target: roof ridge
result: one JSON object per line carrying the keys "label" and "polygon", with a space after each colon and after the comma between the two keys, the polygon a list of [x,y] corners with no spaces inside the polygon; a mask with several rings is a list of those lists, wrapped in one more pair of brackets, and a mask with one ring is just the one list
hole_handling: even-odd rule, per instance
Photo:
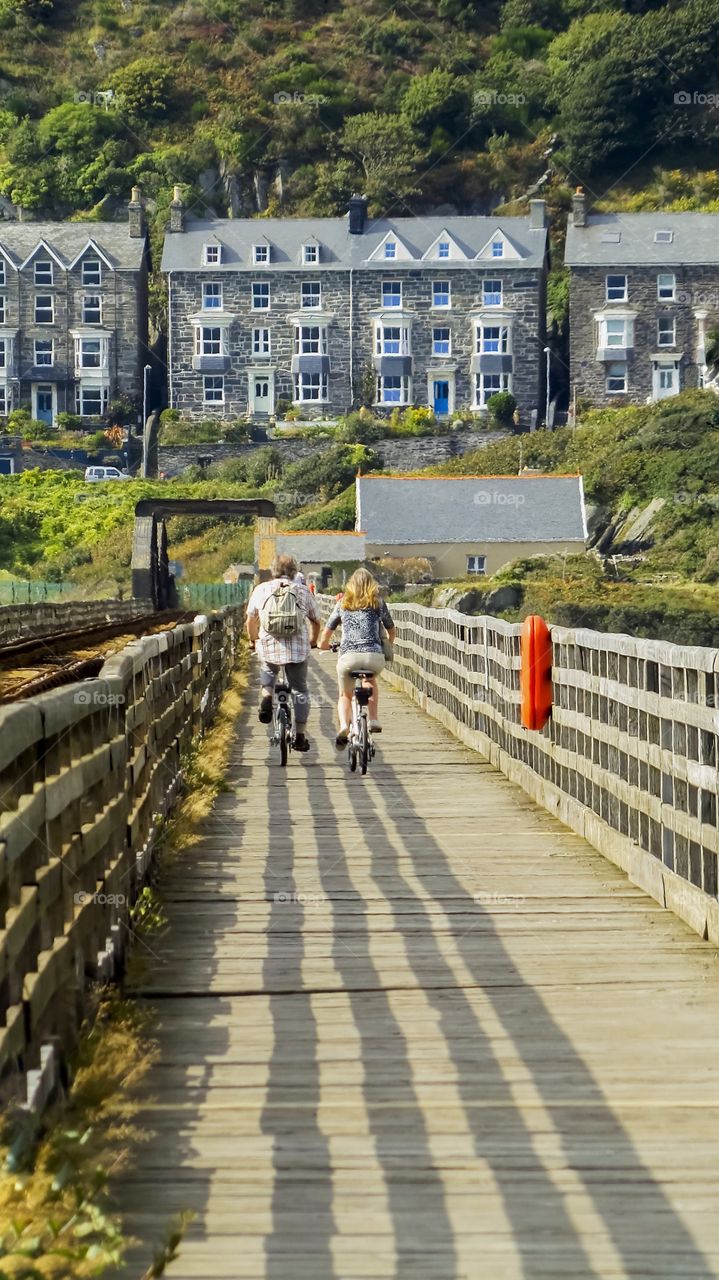
{"label": "roof ridge", "polygon": [[531,473],[527,474],[509,473],[494,474],[486,473],[471,473],[456,475],[429,475],[418,473],[406,473],[398,474],[373,472],[366,475],[358,473],[357,478],[362,480],[387,479],[400,481],[409,479],[418,480],[454,481],[459,480],[526,480],[551,479],[567,479],[582,478],[582,473]]}

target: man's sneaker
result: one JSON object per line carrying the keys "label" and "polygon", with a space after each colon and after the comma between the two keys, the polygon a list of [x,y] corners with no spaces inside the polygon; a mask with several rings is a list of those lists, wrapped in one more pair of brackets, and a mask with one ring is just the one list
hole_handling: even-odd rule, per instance
{"label": "man's sneaker", "polygon": [[310,743],[304,732],[297,731],[295,735],[293,746],[294,750],[301,752],[306,752],[310,750]]}
{"label": "man's sneaker", "polygon": [[347,745],[349,733],[348,729],[340,729],[336,736],[335,743],[336,747],[341,751]]}
{"label": "man's sneaker", "polygon": [[258,718],[261,723],[266,724],[272,722],[273,702],[272,694],[267,694],[262,696],[258,712]]}
{"label": "man's sneaker", "polygon": [[382,732],[382,728],[381,723],[377,720],[369,720],[369,728],[372,733],[378,734]]}

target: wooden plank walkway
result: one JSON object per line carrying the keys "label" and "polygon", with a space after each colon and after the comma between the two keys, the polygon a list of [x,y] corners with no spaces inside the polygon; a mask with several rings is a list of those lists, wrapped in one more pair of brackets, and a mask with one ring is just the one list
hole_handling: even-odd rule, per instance
{"label": "wooden plank walkway", "polygon": [[384,735],[370,778],[351,777],[332,746],[333,661],[314,659],[313,751],[283,771],[268,759],[267,736],[250,707],[242,721],[230,773],[232,791],[219,798],[199,846],[183,855],[163,884],[171,925],[137,995],[156,1004],[161,1054],[143,1103],[150,1139],[116,1189],[130,1229],[141,1241],[126,1275],[140,1276],[171,1215],[188,1206],[196,1215],[168,1280],[582,1280],[586,1277],[695,1280],[719,1277],[717,1140],[719,1136],[719,966],[715,953],[525,795],[397,693],[383,692]]}

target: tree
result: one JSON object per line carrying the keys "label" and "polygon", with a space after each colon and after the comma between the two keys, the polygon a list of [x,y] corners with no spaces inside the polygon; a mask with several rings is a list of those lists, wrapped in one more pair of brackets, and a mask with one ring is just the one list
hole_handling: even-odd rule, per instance
{"label": "tree", "polygon": [[173,75],[169,65],[164,64],[151,57],[143,57],[116,71],[112,79],[112,86],[119,98],[121,107],[130,117],[150,121],[165,116],[172,102],[174,90]]}
{"label": "tree", "polygon": [[437,67],[427,74],[414,77],[410,82],[401,103],[401,114],[411,127],[415,128],[425,136],[429,136],[436,125],[452,126],[455,133],[461,132],[461,117],[465,113],[467,104],[466,95],[462,90],[461,82],[449,72]]}
{"label": "tree", "polygon": [[388,203],[399,195],[410,193],[413,189],[410,180],[419,160],[415,134],[409,122],[401,117],[371,113],[365,113],[350,118],[346,123],[340,139],[343,149],[356,156],[361,163],[366,179],[367,193],[379,203]]}

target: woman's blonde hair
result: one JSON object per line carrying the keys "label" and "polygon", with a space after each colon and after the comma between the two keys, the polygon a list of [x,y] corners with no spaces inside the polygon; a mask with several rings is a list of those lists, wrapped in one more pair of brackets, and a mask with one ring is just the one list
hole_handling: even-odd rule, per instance
{"label": "woman's blonde hair", "polygon": [[359,568],[352,575],[346,584],[341,605],[343,609],[354,611],[365,609],[379,609],[380,605],[379,587],[375,577],[365,568]]}

